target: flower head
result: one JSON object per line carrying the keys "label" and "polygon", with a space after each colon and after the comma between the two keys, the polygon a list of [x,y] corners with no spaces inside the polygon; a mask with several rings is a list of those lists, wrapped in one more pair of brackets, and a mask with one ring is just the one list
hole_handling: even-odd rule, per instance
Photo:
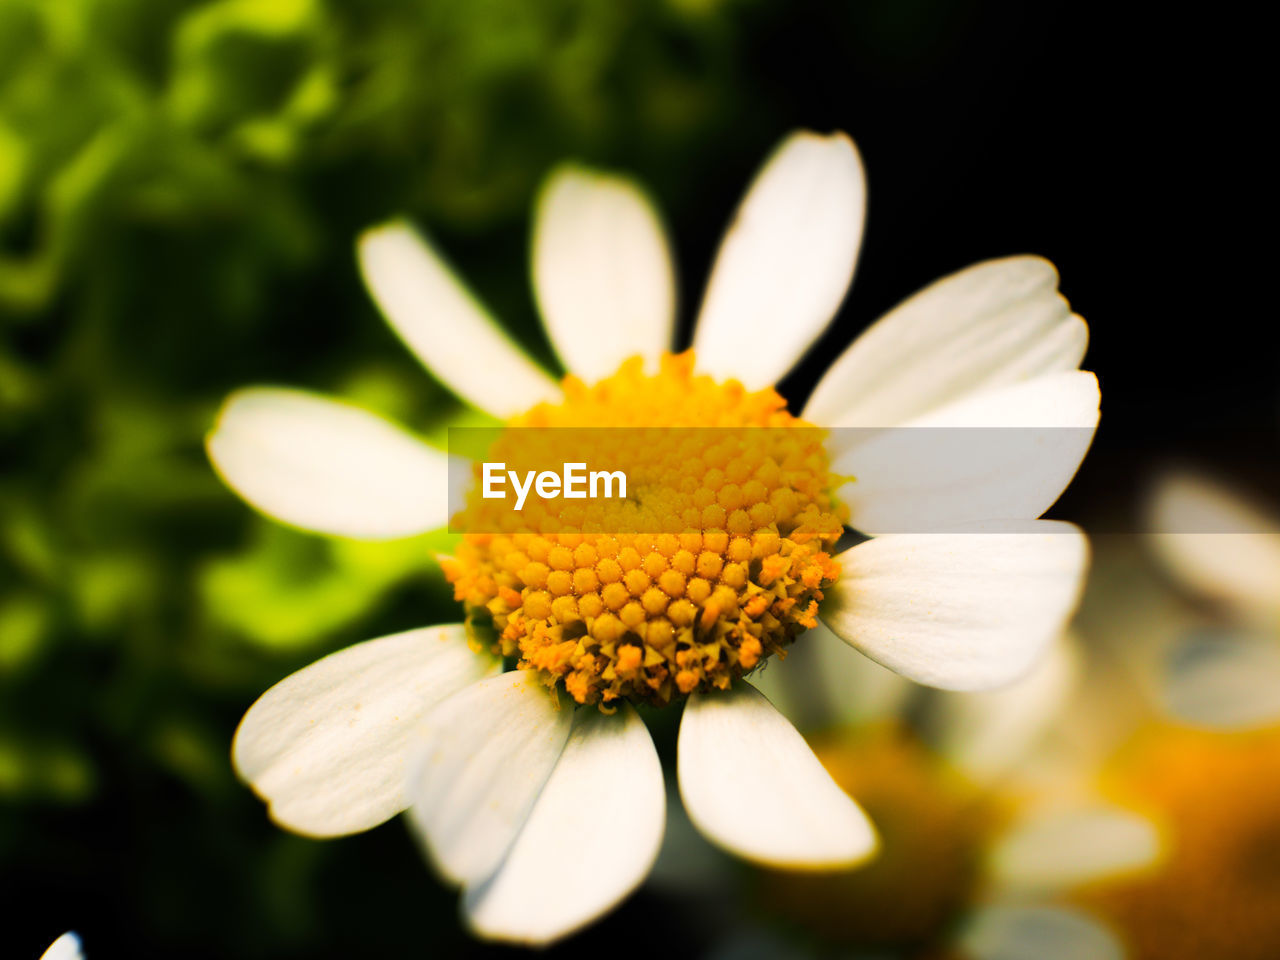
{"label": "flower head", "polygon": [[[634,704],[684,703],[676,761],[681,795],[692,820],[713,841],[760,863],[817,869],[853,865],[874,854],[877,835],[863,812],[831,779],[797,732],[745,678],[823,620],[848,643],[908,678],[958,690],[998,686],[1029,670],[1074,608],[1087,553],[1079,530],[1039,519],[1073,476],[1097,424],[1097,380],[1078,369],[1088,336],[1057,291],[1054,268],[1032,256],[983,263],[933,284],[880,320],[834,362],[803,410],[792,415],[772,385],[813,345],[838,308],[854,271],[865,205],[861,162],[849,138],[800,132],[784,140],[755,179],[720,248],[688,353],[672,356],[675,290],[668,244],[645,194],[625,179],[568,166],[553,174],[538,199],[531,268],[546,329],[571,375],[558,383],[513,344],[422,236],[400,222],[368,230],[358,245],[363,276],[391,325],[430,371],[460,396],[511,426],[766,427],[767,439],[747,450],[711,443],[692,450],[669,438],[620,454],[645,482],[681,471],[668,496],[644,496],[621,508],[650,521],[630,534],[559,513],[551,533],[532,526],[468,533],[443,567],[465,609],[462,623],[379,638],[333,654],[277,684],[249,710],[235,738],[235,764],[285,827],[320,836],[367,829],[406,809],[438,872],[463,887],[465,916],[480,934],[540,944],[567,934],[607,910],[646,876],[664,830],[664,788],[659,758]],[[299,392],[250,390],[229,399],[209,440],[209,454],[227,482],[260,510],[293,524],[340,536],[399,537],[445,525],[447,457],[373,414]],[[923,472],[893,436],[868,431],[817,445],[810,427],[1013,427],[1045,430],[1034,450],[992,461],[944,454]],[[837,556],[833,549],[846,521],[877,536]],[[522,439],[514,429],[502,441],[518,456]],[[484,503],[473,498],[464,509],[483,520]]]}

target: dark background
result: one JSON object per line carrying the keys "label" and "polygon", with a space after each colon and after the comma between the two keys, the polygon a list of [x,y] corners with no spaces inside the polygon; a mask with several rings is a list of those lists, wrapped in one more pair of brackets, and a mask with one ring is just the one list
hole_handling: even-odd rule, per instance
{"label": "dark background", "polygon": [[[213,111],[176,138],[143,145],[75,223],[48,296],[0,301],[12,402],[0,422],[9,531],[0,579],[44,611],[38,651],[0,679],[0,715],[20,772],[0,798],[4,956],[35,957],[64,928],[82,931],[91,957],[344,957],[484,955],[506,951],[469,940],[455,921],[456,895],[434,882],[398,820],[362,836],[318,844],[276,831],[225,760],[234,724],[261,689],[330,648],[449,616],[449,598],[429,573],[399,579],[311,636],[272,646],[245,632],[201,579],[211,559],[262,545],[261,524],[209,476],[198,444],[220,396],[259,380],[328,389],[345,388],[353,357],[368,358],[391,384],[411,383],[396,412],[426,421],[452,409],[376,319],[355,272],[351,243],[357,229],[401,210],[419,218],[523,341],[547,359],[525,279],[529,200],[545,169],[564,156],[630,171],[649,184],[667,217],[680,266],[684,337],[722,228],[748,179],[773,144],[791,128],[844,129],[857,141],[869,172],[869,217],[854,288],[834,326],[782,387],[797,407],[830,355],[884,310],[933,279],[980,259],[1034,251],[1059,266],[1064,294],[1091,325],[1087,366],[1102,380],[1103,418],[1093,452],[1056,514],[1124,529],[1154,468],[1170,460],[1201,463],[1275,496],[1280,392],[1263,165],[1274,109],[1253,71],[1260,27],[1211,6],[1177,17],[1170,8],[878,0],[862,3],[722,3],[693,15],[659,3],[619,2],[608,15],[557,2],[533,17],[491,2],[447,17],[438,3],[323,4],[326,31],[284,51],[231,40],[215,54],[221,111],[238,110],[240,65],[264,90],[299,57],[334,56],[339,104],[296,136],[295,150],[271,162],[224,147],[231,120]],[[553,954],[702,954],[718,933],[718,896],[646,891]],[[181,19],[204,5],[130,3],[101,37],[155,91],[171,83]],[[0,231],[6,255],[21,260],[42,245],[42,204],[36,191]],[[88,560],[136,564],[141,580],[94,613]],[[60,97],[67,110],[111,87],[100,61],[87,53]],[[333,559],[292,533],[278,546],[300,579],[332,573]],[[152,411],[144,439],[116,445],[103,411]],[[0,19],[0,50],[35,50],[21,18]],[[110,113],[95,107],[66,141],[85,142]],[[45,531],[50,561],[31,561],[27,521]],[[11,91],[34,62],[10,58],[0,75]],[[515,30],[507,18],[537,20],[537,29]]]}

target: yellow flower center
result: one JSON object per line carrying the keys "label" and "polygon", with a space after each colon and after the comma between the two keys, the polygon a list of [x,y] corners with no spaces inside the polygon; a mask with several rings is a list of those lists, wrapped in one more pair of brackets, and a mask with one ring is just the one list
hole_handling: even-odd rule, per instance
{"label": "yellow flower center", "polygon": [[[537,499],[516,513],[506,501],[482,498],[477,483],[455,525],[469,531],[444,569],[466,611],[473,641],[540,673],[549,687],[561,686],[578,702],[606,705],[619,698],[659,705],[695,690],[726,687],[815,623],[818,602],[839,571],[829,552],[842,530],[821,432],[786,412],[784,400],[772,389],[749,393],[736,381],[721,383],[693,372],[693,355],[665,356],[656,375],[646,375],[638,357],[592,387],[571,376],[565,379],[563,403],[540,405],[507,423],[508,428],[628,428],[592,432],[603,462],[627,475],[626,500]],[[569,437],[581,450],[582,430],[505,429],[487,457],[507,464],[560,463],[560,457],[581,460],[558,440]],[[642,430],[655,427],[712,429]]]}
{"label": "yellow flower center", "polygon": [[1076,896],[1079,901],[1110,919],[1129,941],[1133,956],[1147,960],[1180,960],[1186,958],[1230,957],[1234,960],[1270,960],[1280,948],[1280,778],[1280,729],[1254,734],[1220,734],[1164,729],[1141,738],[1117,760],[1113,789],[1118,798],[1147,814],[1166,829],[1171,847],[1167,860],[1150,873],[1098,882]]}

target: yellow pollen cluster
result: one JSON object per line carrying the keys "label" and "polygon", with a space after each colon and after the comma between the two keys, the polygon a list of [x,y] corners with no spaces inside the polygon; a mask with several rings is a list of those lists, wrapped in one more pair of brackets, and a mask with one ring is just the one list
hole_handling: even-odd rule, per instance
{"label": "yellow pollen cluster", "polygon": [[[659,705],[699,689],[724,688],[814,624],[819,600],[839,571],[829,552],[843,527],[828,492],[833,486],[820,431],[789,414],[775,390],[748,392],[736,381],[721,383],[693,372],[693,354],[663,357],[658,374],[646,375],[638,357],[593,386],[566,377],[562,404],[542,404],[507,424],[511,428],[591,428],[592,460],[627,474],[627,498],[616,500],[531,499],[521,511],[473,491],[457,524],[469,531],[443,569],[465,605],[473,640],[540,673],[549,686],[561,686],[578,702],[606,705],[620,698]],[[506,429],[486,458],[512,465],[581,460],[582,430]]]}

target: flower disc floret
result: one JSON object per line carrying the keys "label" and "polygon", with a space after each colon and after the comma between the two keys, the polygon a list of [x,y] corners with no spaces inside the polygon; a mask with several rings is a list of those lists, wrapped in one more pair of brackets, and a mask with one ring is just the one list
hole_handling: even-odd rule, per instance
{"label": "flower disc floret", "polygon": [[[736,381],[719,382],[693,372],[693,354],[663,357],[657,374],[647,375],[638,357],[592,387],[571,376],[564,381],[564,402],[540,405],[507,424],[512,428],[629,428],[592,430],[593,458],[627,474],[627,497],[609,500],[532,499],[518,512],[473,490],[458,522],[469,531],[444,569],[466,611],[473,641],[540,673],[549,687],[560,686],[579,703],[606,705],[621,698],[660,705],[699,689],[725,688],[815,624],[818,602],[839,571],[829,552],[844,527],[829,492],[835,487],[820,431],[786,412],[784,400],[772,389],[748,392]],[[580,459],[581,430],[507,429],[495,441],[488,459],[518,465]]]}

